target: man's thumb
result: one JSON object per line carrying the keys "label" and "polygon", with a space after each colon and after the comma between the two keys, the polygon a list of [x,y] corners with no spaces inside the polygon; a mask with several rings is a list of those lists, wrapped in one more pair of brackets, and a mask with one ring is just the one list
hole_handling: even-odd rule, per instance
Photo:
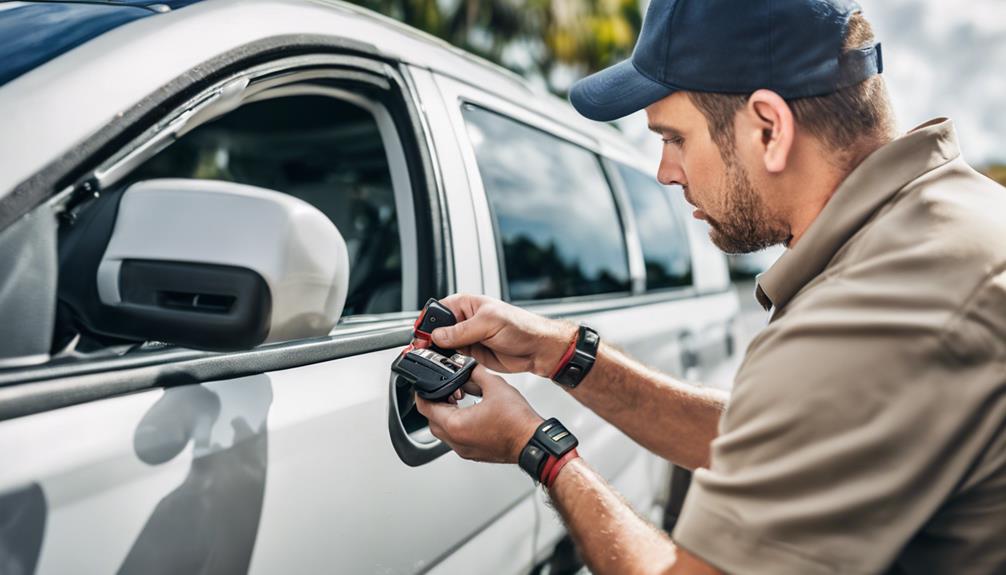
{"label": "man's thumb", "polygon": [[435,344],[441,347],[455,349],[464,347],[479,343],[491,336],[491,332],[485,322],[473,318],[454,325],[435,329],[431,334]]}

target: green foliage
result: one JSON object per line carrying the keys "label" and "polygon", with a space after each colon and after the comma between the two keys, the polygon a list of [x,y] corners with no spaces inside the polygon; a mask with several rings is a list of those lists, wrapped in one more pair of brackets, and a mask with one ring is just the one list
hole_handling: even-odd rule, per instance
{"label": "green foliage", "polygon": [[563,91],[567,86],[557,85],[556,72],[567,68],[578,76],[598,70],[628,57],[638,35],[642,21],[638,0],[350,0],[358,4],[394,18],[527,76],[540,78],[555,91]]}

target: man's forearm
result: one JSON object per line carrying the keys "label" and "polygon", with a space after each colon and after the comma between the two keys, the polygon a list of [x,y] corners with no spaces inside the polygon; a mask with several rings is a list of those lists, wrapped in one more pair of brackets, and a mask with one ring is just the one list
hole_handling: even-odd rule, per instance
{"label": "man's forearm", "polygon": [[600,575],[610,573],[627,574],[667,572],[675,562],[675,549],[668,536],[642,519],[581,459],[573,459],[562,469],[550,490],[551,501],[560,514],[591,572]]}
{"label": "man's forearm", "polygon": [[657,529],[641,518],[611,488],[606,482],[581,459],[575,459],[567,464],[560,472],[549,492],[553,504],[558,511],[591,572],[598,575],[609,574],[723,575],[716,568],[684,549],[676,547],[665,533]]}
{"label": "man's forearm", "polygon": [[719,419],[726,405],[728,393],[683,383],[646,367],[610,346],[602,344],[595,365],[583,382],[570,392],[575,398],[648,449],[680,466],[692,469],[708,465],[711,441],[717,436]]}

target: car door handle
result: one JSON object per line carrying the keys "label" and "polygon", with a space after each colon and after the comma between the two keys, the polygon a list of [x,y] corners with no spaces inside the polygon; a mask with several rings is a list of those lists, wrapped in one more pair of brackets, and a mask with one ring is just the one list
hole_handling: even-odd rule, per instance
{"label": "car door handle", "polygon": [[699,355],[694,348],[689,347],[681,350],[681,363],[684,371],[699,367]]}
{"label": "car door handle", "polygon": [[695,337],[693,333],[689,332],[683,332],[678,338],[678,342],[680,350],[680,357],[681,367],[683,372],[699,366],[699,355],[695,341]]}
{"label": "car door handle", "polygon": [[391,442],[400,459],[406,464],[413,467],[425,464],[450,451],[450,447],[432,436],[429,432],[428,423],[416,410],[414,403],[414,393],[410,385],[399,385],[399,375],[391,373],[389,385],[389,406],[388,423]]}
{"label": "car door handle", "polygon": [[690,332],[683,332],[678,339],[678,343],[680,350],[680,368],[682,377],[687,381],[696,381],[699,376],[700,363],[701,357],[696,345],[694,335]]}

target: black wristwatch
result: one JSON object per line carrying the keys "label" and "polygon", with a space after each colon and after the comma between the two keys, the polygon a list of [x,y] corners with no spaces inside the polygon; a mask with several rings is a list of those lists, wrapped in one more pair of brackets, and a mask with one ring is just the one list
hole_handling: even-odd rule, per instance
{"label": "black wristwatch", "polygon": [[559,384],[574,389],[586,376],[594,365],[600,341],[600,337],[596,331],[590,327],[580,324],[573,352],[566,362],[558,370],[552,380]]}
{"label": "black wristwatch", "polygon": [[518,462],[520,467],[526,472],[537,482],[542,482],[541,473],[542,469],[550,457],[559,459],[578,445],[578,439],[570,432],[555,418],[551,418],[540,424],[527,444],[520,453]]}

